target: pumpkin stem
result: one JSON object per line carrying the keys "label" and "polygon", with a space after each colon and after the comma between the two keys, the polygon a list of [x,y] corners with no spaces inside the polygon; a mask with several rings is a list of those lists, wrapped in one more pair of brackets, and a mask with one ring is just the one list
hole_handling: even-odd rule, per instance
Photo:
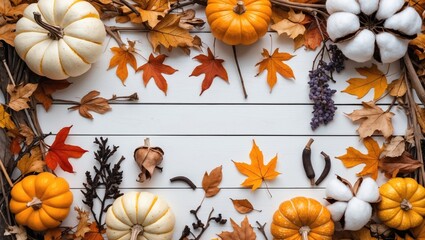
{"label": "pumpkin stem", "polygon": [[47,23],[42,20],[41,15],[41,14],[37,12],[33,12],[35,22],[40,26],[46,30],[49,31],[49,37],[54,40],[58,40],[62,38],[63,38],[63,29],[57,26],[54,26]]}
{"label": "pumpkin stem", "polygon": [[240,15],[244,13],[245,11],[246,13],[246,8],[243,1],[238,1],[236,6],[233,9],[234,12]]}
{"label": "pumpkin stem", "polygon": [[131,229],[131,235],[130,240],[137,240],[139,234],[143,234],[144,230],[143,232],[143,227],[141,225],[137,224],[138,225],[134,225]]}
{"label": "pumpkin stem", "polygon": [[38,198],[37,197],[33,197],[33,198],[29,203],[28,201],[26,205],[27,207],[31,207],[35,210],[39,210],[40,209],[42,205],[42,201]]}
{"label": "pumpkin stem", "polygon": [[407,211],[411,210],[413,206],[412,205],[407,199],[403,199],[403,200],[400,205],[402,210]]}
{"label": "pumpkin stem", "polygon": [[308,240],[308,235],[311,230],[309,226],[302,226],[299,230],[299,232],[302,236],[302,240]]}

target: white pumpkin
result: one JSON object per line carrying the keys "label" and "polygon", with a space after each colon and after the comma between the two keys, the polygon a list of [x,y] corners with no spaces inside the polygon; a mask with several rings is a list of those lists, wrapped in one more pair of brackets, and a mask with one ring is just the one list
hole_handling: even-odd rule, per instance
{"label": "white pumpkin", "polygon": [[145,192],[128,192],[115,200],[111,207],[108,209],[106,217],[106,224],[107,228],[106,233],[109,240],[170,240],[172,239],[175,222],[175,216],[167,203],[157,196],[151,193]]}
{"label": "white pumpkin", "polygon": [[97,11],[90,3],[80,0],[39,0],[38,3],[30,4],[25,10],[22,18],[17,22],[16,29],[15,47],[18,54],[27,64],[30,69],[37,74],[43,76],[57,80],[78,76],[89,70],[91,66],[101,55],[103,51],[102,45],[106,36],[106,34],[103,23],[100,19]]}

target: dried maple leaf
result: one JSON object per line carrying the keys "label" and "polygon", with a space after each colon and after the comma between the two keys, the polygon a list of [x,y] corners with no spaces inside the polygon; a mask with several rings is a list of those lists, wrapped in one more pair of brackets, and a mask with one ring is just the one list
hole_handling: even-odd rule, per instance
{"label": "dried maple leaf", "polygon": [[48,111],[53,101],[52,94],[58,90],[62,90],[67,88],[67,87],[71,85],[71,83],[66,80],[51,80],[46,78],[42,78],[39,82],[37,88],[33,94],[34,98],[40,103],[42,103],[46,111]]}
{"label": "dried maple leaf", "polygon": [[349,118],[354,122],[358,122],[361,124],[357,130],[361,138],[369,137],[373,135],[376,131],[381,132],[384,137],[388,138],[392,135],[393,131],[392,118],[394,115],[394,113],[388,111],[384,111],[378,106],[376,106],[374,102],[362,102],[363,108],[364,109],[356,110],[349,114],[346,114],[348,118]]}
{"label": "dried maple leaf", "polygon": [[306,29],[304,25],[304,20],[306,16],[303,12],[295,13],[291,8],[288,13],[288,17],[272,25],[271,24],[271,29],[275,30],[280,35],[284,33],[286,33],[290,38],[295,39],[297,36],[302,35],[305,33]]}
{"label": "dried maple leaf", "polygon": [[220,190],[220,188],[218,187],[222,180],[222,166],[221,166],[214,168],[209,174],[205,171],[204,176],[202,182],[202,186],[205,192],[205,197],[209,198],[215,196]]}
{"label": "dried maple leaf", "polygon": [[6,112],[4,107],[1,103],[0,106],[0,128],[4,128],[9,130],[16,129],[16,126],[12,120],[10,114]]}
{"label": "dried maple leaf", "polygon": [[400,136],[395,136],[397,137],[393,137],[389,143],[384,143],[384,149],[381,155],[381,158],[386,157],[398,157],[402,155],[405,150],[405,144],[406,142],[404,138]]}
{"label": "dried maple leaf", "polygon": [[405,95],[407,91],[407,86],[404,77],[404,75],[401,75],[399,79],[392,81],[388,86],[388,92],[390,96],[397,97],[401,97]]}
{"label": "dried maple leaf", "polygon": [[124,84],[128,76],[128,72],[127,65],[128,63],[135,71],[137,68],[137,61],[135,57],[135,51],[134,47],[136,43],[132,41],[128,41],[128,48],[127,46],[117,47],[112,47],[111,50],[113,52],[114,56],[111,58],[108,70],[117,66],[116,73],[116,74],[122,82]]}
{"label": "dried maple leaf", "polygon": [[92,223],[90,221],[89,223],[90,212],[84,210],[78,207],[74,207],[74,209],[77,213],[78,214],[77,217],[78,224],[75,231],[74,238],[78,238],[80,239],[84,237],[86,233],[90,232],[91,230],[92,229],[88,226]]}
{"label": "dried maple leaf", "polygon": [[92,91],[91,91],[83,97],[78,105],[67,108],[70,110],[78,110],[80,115],[84,117],[89,119],[93,119],[93,115],[88,112],[90,111],[97,112],[95,113],[103,114],[111,110],[108,100],[102,97],[98,97],[100,94],[100,92],[94,90]]}
{"label": "dried maple leaf", "polygon": [[5,227],[4,236],[9,236],[14,235],[16,239],[17,240],[27,240],[28,238],[26,229],[22,226],[21,225],[17,226],[18,225],[12,225],[14,226],[9,226]]}
{"label": "dried maple leaf", "polygon": [[366,155],[356,149],[352,147],[347,148],[347,153],[344,155],[336,157],[336,158],[341,160],[345,167],[350,168],[361,164],[365,164],[365,165],[361,172],[357,173],[358,176],[364,176],[369,175],[376,180],[378,175],[378,169],[380,156],[383,150],[376,141],[372,138],[368,137],[363,140],[363,144],[364,144],[368,152]]}
{"label": "dried maple leaf", "polygon": [[46,165],[52,170],[55,170],[58,164],[64,171],[68,172],[73,173],[73,167],[69,162],[69,158],[79,158],[87,151],[78,146],[70,145],[65,143],[66,138],[67,138],[69,133],[72,126],[68,127],[63,127],[57,134],[54,141],[50,146],[45,158]]}
{"label": "dried maple leaf", "polygon": [[263,49],[262,55],[264,59],[256,64],[257,67],[259,64],[259,71],[257,75],[261,74],[265,69],[268,72],[267,77],[267,81],[269,85],[271,92],[277,81],[277,73],[286,78],[295,78],[292,69],[287,65],[282,62],[290,59],[294,56],[287,53],[279,52],[279,48],[276,48],[271,56],[266,49]]}
{"label": "dried maple leaf", "polygon": [[385,174],[388,178],[395,177],[396,177],[398,173],[400,173],[405,174],[414,172],[414,171],[422,166],[422,164],[417,160],[412,159],[412,156],[407,152],[403,152],[401,156],[395,157],[386,157],[380,160],[379,164],[379,168],[385,172]]}
{"label": "dried maple leaf", "polygon": [[27,146],[31,144],[33,141],[35,136],[33,131],[25,124],[21,123],[20,125],[19,123],[19,134],[23,137],[25,138],[25,143]]}
{"label": "dried maple leaf", "polygon": [[148,38],[155,52],[159,52],[161,46],[170,51],[174,48],[179,47],[185,48],[186,47],[192,47],[194,39],[190,34],[188,30],[180,27],[179,25],[180,21],[180,16],[173,14],[167,14],[149,33]]}
{"label": "dried maple leaf", "polygon": [[8,84],[7,89],[8,94],[9,92],[10,98],[8,106],[12,109],[16,111],[19,111],[24,109],[29,108],[29,106],[27,102],[30,100],[29,98],[37,88],[37,84],[28,83],[24,85],[15,86],[11,84]]}
{"label": "dried maple leaf", "polygon": [[323,39],[319,29],[315,23],[314,27],[309,27],[311,28],[307,29],[304,35],[304,45],[307,49],[314,50],[322,44]]}
{"label": "dried maple leaf", "polygon": [[[250,213],[251,212],[254,210],[255,210],[253,206],[249,200],[247,199],[234,199],[230,198],[236,211],[242,214]],[[261,212],[261,210],[258,211]]]}
{"label": "dried maple leaf", "polygon": [[356,71],[362,75],[367,78],[352,78],[347,81],[350,85],[345,89],[341,91],[349,94],[357,96],[359,99],[363,97],[374,87],[374,100],[378,99],[384,94],[386,90],[388,85],[386,76],[383,72],[378,69],[376,64],[372,64],[371,68],[366,67],[362,68],[356,68]]}
{"label": "dried maple leaf", "polygon": [[44,236],[44,240],[63,240],[62,235],[62,230],[59,228],[53,228],[55,229],[50,229],[45,232]]}
{"label": "dried maple leaf", "polygon": [[212,53],[210,48],[208,48],[208,56],[203,54],[198,55],[193,58],[202,63],[201,64],[195,68],[190,76],[198,76],[202,74],[206,74],[205,75],[202,85],[202,89],[200,95],[206,90],[209,89],[212,83],[214,78],[218,76],[227,82],[228,82],[228,76],[227,72],[223,66],[222,64],[225,60],[217,58]]}
{"label": "dried maple leaf", "polygon": [[235,165],[239,172],[248,177],[241,185],[247,187],[252,187],[252,191],[254,191],[261,186],[262,182],[268,180],[272,180],[276,178],[280,173],[275,170],[278,158],[277,155],[266,165],[264,165],[263,154],[259,148],[253,139],[253,145],[252,149],[250,153],[251,164],[250,165],[246,163],[232,161]]}
{"label": "dried maple leaf", "polygon": [[99,229],[96,223],[97,222],[93,222],[89,224],[90,231],[86,233],[82,239],[83,240],[104,240],[103,235],[101,235],[107,231],[104,229],[101,231],[99,231]]}
{"label": "dried maple leaf", "polygon": [[230,219],[233,230],[233,232],[231,232],[225,231],[218,235],[222,240],[255,240],[256,238],[256,234],[253,229],[253,228],[250,224],[248,218],[245,216],[244,220],[242,221],[240,227],[231,217]]}
{"label": "dried maple leaf", "polygon": [[156,26],[166,14],[170,8],[170,4],[168,0],[135,0],[134,2],[136,3],[135,10],[137,10],[139,14],[137,14],[130,9],[126,6],[123,6],[122,9],[124,14],[128,14],[128,16],[131,22],[138,24],[146,22],[152,28]]}
{"label": "dried maple leaf", "polygon": [[167,82],[163,76],[162,74],[165,74],[170,75],[177,71],[177,70],[173,68],[168,65],[163,64],[164,61],[167,56],[163,54],[161,54],[155,57],[153,54],[150,54],[148,62],[141,66],[137,69],[137,72],[141,70],[143,71],[143,80],[145,87],[146,87],[150,79],[153,78],[158,88],[163,91],[166,96],[168,87]]}
{"label": "dried maple leaf", "polygon": [[30,153],[25,154],[17,163],[17,168],[21,171],[21,175],[24,175],[29,173],[38,172],[43,172],[44,170],[44,166],[47,164],[43,161],[41,151],[39,147],[35,147],[31,149]]}

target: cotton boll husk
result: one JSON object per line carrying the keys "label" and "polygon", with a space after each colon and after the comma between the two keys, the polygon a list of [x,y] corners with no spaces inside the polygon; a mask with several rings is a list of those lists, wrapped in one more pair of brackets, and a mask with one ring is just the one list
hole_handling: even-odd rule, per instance
{"label": "cotton boll husk", "polygon": [[420,16],[416,11],[414,8],[408,7],[402,11],[392,16],[385,21],[384,26],[386,28],[397,30],[404,33],[408,35],[414,35],[420,32],[422,24],[422,20]]}
{"label": "cotton boll husk", "polygon": [[327,25],[327,30],[330,38],[334,41],[339,38],[355,32],[360,28],[360,22],[358,16],[354,14],[347,12],[338,12],[333,14],[328,18]]}
{"label": "cotton boll husk", "polygon": [[348,203],[347,208],[345,212],[345,219],[344,217],[345,223],[344,230],[348,230],[355,231],[359,230],[368,223],[372,215],[372,208],[370,204],[364,201],[357,198],[358,197],[353,197]]}
{"label": "cotton boll husk", "polygon": [[350,200],[353,196],[353,195],[349,187],[347,186],[339,180],[335,178],[331,180],[330,180],[326,188],[326,196],[330,198],[332,198],[339,201],[346,201]]}
{"label": "cotton boll husk", "polygon": [[405,2],[404,0],[380,0],[379,7],[376,16],[376,18],[380,20],[389,18],[402,8]]}
{"label": "cotton boll husk", "polygon": [[379,189],[378,185],[375,180],[369,177],[365,178],[363,178],[362,182],[356,194],[357,198],[366,202],[373,203],[378,201],[380,197]]}
{"label": "cotton boll husk", "polygon": [[395,36],[395,35],[388,33],[384,32],[377,35],[376,38],[377,45],[378,45],[381,57],[381,62],[384,63],[391,63],[403,57],[407,51],[409,40],[402,39]]}
{"label": "cotton boll husk", "polygon": [[362,12],[367,15],[370,15],[378,10],[379,4],[379,0],[358,0]]}
{"label": "cotton boll husk", "polygon": [[353,39],[336,44],[346,57],[357,62],[365,62],[369,60],[373,57],[375,45],[375,37],[374,33],[367,29],[364,29],[357,34]]}
{"label": "cotton boll husk", "polygon": [[346,210],[348,203],[346,202],[338,201],[334,203],[327,206],[327,208],[330,212],[331,214],[332,220],[336,222],[340,220],[343,216]]}
{"label": "cotton boll husk", "polygon": [[360,12],[360,7],[356,0],[327,0],[326,3],[326,8],[329,14],[332,14],[336,12],[349,12],[355,14],[359,14]]}

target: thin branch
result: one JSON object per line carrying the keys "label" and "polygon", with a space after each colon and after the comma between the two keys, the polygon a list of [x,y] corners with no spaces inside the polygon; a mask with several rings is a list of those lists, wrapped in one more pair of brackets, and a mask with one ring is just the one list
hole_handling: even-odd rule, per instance
{"label": "thin branch", "polygon": [[232,46],[233,52],[233,53],[235,61],[237,68],[241,83],[243,92],[244,94],[245,100],[248,97],[245,86],[243,77],[241,71],[236,51],[236,46],[234,45]]}
{"label": "thin branch", "polygon": [[423,104],[425,104],[425,90],[421,83],[421,82],[418,76],[417,75],[411,60],[407,53],[406,54],[404,57],[404,62],[406,66],[408,75],[411,82],[413,88],[416,91],[417,95]]}
{"label": "thin branch", "polygon": [[7,181],[10,187],[13,187],[13,182],[12,182],[8,173],[4,165],[2,160],[0,158],[0,168],[3,173],[3,174]]}

